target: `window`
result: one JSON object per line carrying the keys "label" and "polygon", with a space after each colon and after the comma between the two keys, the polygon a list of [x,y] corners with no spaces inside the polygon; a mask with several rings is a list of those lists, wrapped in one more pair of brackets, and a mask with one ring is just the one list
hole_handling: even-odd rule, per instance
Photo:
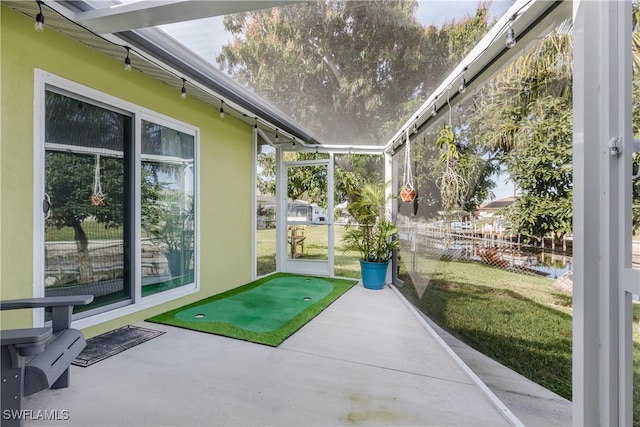
{"label": "window", "polygon": [[[141,189],[141,221],[142,237],[141,241],[144,257],[142,275],[142,297],[194,282],[194,252],[195,247],[194,208],[194,136],[170,128],[147,120],[142,120]],[[161,268],[153,261],[161,252],[166,258],[166,268]]]}
{"label": "window", "polygon": [[83,317],[127,306],[135,307],[132,311],[166,301],[197,289],[197,227],[196,160],[198,133],[196,128],[55,77],[56,84],[42,84],[43,128],[39,151],[43,154],[43,184],[39,190],[43,196],[44,218],[44,259],[42,263],[45,296],[90,294],[94,296],[93,304],[73,309]]}

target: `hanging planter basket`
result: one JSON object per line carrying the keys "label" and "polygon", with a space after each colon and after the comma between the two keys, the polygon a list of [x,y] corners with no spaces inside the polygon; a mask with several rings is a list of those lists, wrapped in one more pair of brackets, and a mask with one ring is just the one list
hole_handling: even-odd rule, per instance
{"label": "hanging planter basket", "polygon": [[416,190],[412,187],[414,186],[403,186],[401,190],[400,191],[400,196],[402,201],[405,202],[411,202],[415,199],[416,195]]}
{"label": "hanging planter basket", "polygon": [[97,195],[93,195],[91,199],[92,205],[93,206],[104,206],[104,196],[101,194],[95,194]]}
{"label": "hanging planter basket", "polygon": [[93,194],[91,198],[91,202],[92,206],[104,206],[105,195],[103,194],[101,185],[100,176],[100,155],[96,154],[95,168],[94,175]]}
{"label": "hanging planter basket", "polygon": [[408,130],[407,128],[406,133],[405,160],[404,178],[402,186],[400,192],[400,197],[403,202],[413,202],[416,196],[416,191],[413,185],[413,180],[411,166],[410,143],[411,143]]}

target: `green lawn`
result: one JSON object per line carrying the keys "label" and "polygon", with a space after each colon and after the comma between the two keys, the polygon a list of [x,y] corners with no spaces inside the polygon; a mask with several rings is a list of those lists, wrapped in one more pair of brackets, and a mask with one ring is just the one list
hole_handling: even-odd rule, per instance
{"label": "green lawn", "polygon": [[[344,234],[344,226],[336,225],[334,228],[334,241],[335,245],[334,262],[334,267],[335,275],[341,277],[360,278],[359,256],[357,252],[353,251],[345,251],[342,243],[342,239]],[[276,247],[275,241],[276,237],[276,228],[257,230],[257,246],[256,250],[257,256],[257,275],[261,276],[275,271],[276,265],[275,255]],[[306,260],[321,259],[326,259],[327,253],[326,240],[318,237],[315,241],[311,233],[305,242],[304,256],[300,259]]]}
{"label": "green lawn", "polygon": [[[123,238],[123,231],[122,227],[112,227],[106,228],[104,224],[96,221],[87,220],[82,222],[82,228],[87,236],[88,240],[118,240]],[[60,228],[49,226],[45,229],[45,238],[47,242],[58,241],[74,241],[74,229],[71,227],[64,227]]]}
{"label": "green lawn", "polygon": [[[566,398],[571,400],[572,360],[572,297],[551,287],[553,280],[505,271],[478,263],[423,257],[418,257],[417,270],[410,275],[405,271],[400,271],[405,284],[400,290],[406,298],[443,328],[477,350],[506,366]],[[640,305],[634,304],[634,417],[637,426],[640,421],[640,335],[638,325]]]}

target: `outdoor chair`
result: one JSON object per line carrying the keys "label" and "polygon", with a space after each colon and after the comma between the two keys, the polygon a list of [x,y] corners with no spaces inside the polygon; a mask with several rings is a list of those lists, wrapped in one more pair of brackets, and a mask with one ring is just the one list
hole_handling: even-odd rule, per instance
{"label": "outdoor chair", "polygon": [[304,256],[304,250],[305,230],[305,225],[297,225],[293,226],[289,225],[288,228],[289,233],[288,242],[291,246],[291,258],[296,258]]}
{"label": "outdoor chair", "polygon": [[52,319],[51,326],[45,327],[5,330],[0,331],[2,391],[1,392],[2,426],[20,426],[25,416],[23,409],[23,398],[39,391],[50,388],[64,388],[69,386],[69,366],[86,346],[86,341],[81,331],[70,328],[73,306],[89,304],[93,299],[92,295],[79,296],[49,297],[0,301],[0,310],[44,308],[52,307]]}

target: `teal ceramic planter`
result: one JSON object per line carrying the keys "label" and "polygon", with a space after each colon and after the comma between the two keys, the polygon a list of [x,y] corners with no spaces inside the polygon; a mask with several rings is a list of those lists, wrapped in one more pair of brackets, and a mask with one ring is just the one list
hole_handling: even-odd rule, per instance
{"label": "teal ceramic planter", "polygon": [[387,269],[389,261],[382,263],[364,261],[361,258],[360,262],[363,285],[366,289],[379,290],[383,289],[385,282]]}

